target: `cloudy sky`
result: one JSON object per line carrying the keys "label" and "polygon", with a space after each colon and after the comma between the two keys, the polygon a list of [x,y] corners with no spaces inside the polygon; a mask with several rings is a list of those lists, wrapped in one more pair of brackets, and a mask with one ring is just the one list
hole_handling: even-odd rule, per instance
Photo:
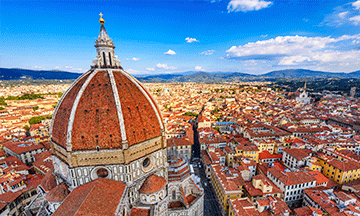
{"label": "cloudy sky", "polygon": [[145,74],[174,73],[188,71],[229,72],[233,71],[255,74],[265,73],[274,70],[297,68],[337,72],[348,72],[360,70],[360,0],[345,1],[337,0],[184,0],[167,0],[157,1],[153,0],[121,1],[69,1],[53,1],[41,0],[35,1],[5,0],[0,3],[0,67],[13,68],[22,68],[42,70],[47,69],[55,69],[82,73],[89,69],[92,62],[96,55],[94,44],[100,28],[98,20],[100,11],[104,14],[105,26],[116,47],[115,52],[124,69],[133,74]]}

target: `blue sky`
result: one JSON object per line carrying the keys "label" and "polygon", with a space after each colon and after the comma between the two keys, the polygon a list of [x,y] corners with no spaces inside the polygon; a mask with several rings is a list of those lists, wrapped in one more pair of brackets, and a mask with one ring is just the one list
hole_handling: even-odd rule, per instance
{"label": "blue sky", "polygon": [[335,0],[208,0],[118,1],[56,1],[40,0],[36,1],[4,0],[0,4],[0,67],[13,68],[22,68],[42,70],[47,69],[57,69],[82,73],[89,69],[96,54],[94,45],[100,29],[99,16],[100,11],[104,14],[105,26],[116,47],[115,52],[124,69],[133,74],[152,74],[191,71],[225,72],[234,71],[255,74],[265,73],[274,70],[297,68],[338,72],[350,72],[360,69],[360,0],[345,1]]}

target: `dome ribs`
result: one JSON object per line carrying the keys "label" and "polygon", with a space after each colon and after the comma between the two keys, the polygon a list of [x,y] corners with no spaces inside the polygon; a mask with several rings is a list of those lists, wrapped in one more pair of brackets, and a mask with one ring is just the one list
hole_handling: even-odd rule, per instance
{"label": "dome ribs", "polygon": [[159,113],[159,117],[160,119],[159,123],[160,123],[162,128],[164,128],[163,121],[160,110],[159,109],[156,102],[154,100],[148,91],[142,86],[138,80],[134,79],[144,91],[148,96],[154,105],[156,109],[157,113]]}
{"label": "dome ribs", "polygon": [[64,95],[64,99],[61,101],[59,106],[55,114],[52,131],[52,140],[56,143],[57,143],[63,147],[66,148],[67,133],[68,126],[68,122],[73,104],[78,93],[81,87],[84,83],[88,77],[90,73],[81,78],[78,82],[73,85],[66,95]]}
{"label": "dome ribs", "polygon": [[72,139],[71,141],[73,150],[94,149],[98,146],[100,149],[117,148],[121,148],[121,136],[119,128],[119,122],[115,102],[108,72],[106,71],[99,71],[91,80],[82,95],[76,110],[73,126],[72,135]]}
{"label": "dome ribs", "polygon": [[153,127],[155,125],[159,125],[156,115],[155,110],[152,109],[151,105],[138,87],[128,78],[120,72],[114,72],[114,77],[116,81],[123,112],[124,120],[129,146],[138,143],[161,135],[161,132],[159,126]]}

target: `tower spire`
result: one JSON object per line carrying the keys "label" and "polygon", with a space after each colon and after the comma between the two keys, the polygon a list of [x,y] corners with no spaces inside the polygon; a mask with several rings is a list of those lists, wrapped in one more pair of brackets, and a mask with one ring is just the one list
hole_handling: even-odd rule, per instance
{"label": "tower spire", "polygon": [[99,35],[95,42],[96,42],[95,46],[97,50],[97,58],[93,61],[94,67],[105,68],[119,68],[121,63],[117,58],[115,55],[114,50],[113,40],[109,37],[104,26],[105,21],[101,12],[99,21],[101,24]]}

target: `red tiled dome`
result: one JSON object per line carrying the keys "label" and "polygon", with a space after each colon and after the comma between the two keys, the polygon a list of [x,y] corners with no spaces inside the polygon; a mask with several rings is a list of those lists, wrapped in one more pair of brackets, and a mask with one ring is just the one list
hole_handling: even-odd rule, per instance
{"label": "red tiled dome", "polygon": [[123,142],[127,142],[129,146],[139,143],[146,140],[160,136],[163,125],[160,112],[153,98],[137,80],[129,74],[121,69],[91,69],[76,80],[64,95],[60,101],[54,113],[51,131],[51,138],[53,142],[66,148],[67,143],[71,144],[72,151],[97,149],[97,145],[101,149],[121,148]]}
{"label": "red tiled dome", "polygon": [[50,170],[49,172],[47,172],[42,180],[41,184],[42,188],[46,191],[50,191],[52,189],[57,186],[56,178],[55,177]]}
{"label": "red tiled dome", "polygon": [[159,191],[163,189],[167,184],[167,182],[165,178],[159,176],[152,174],[154,175],[150,175],[144,182],[139,191],[140,193],[147,194],[151,194]]}
{"label": "red tiled dome", "polygon": [[52,202],[62,202],[67,196],[70,192],[68,188],[64,182],[62,182],[54,188],[50,190],[51,191],[47,194],[46,195],[46,200]]}

